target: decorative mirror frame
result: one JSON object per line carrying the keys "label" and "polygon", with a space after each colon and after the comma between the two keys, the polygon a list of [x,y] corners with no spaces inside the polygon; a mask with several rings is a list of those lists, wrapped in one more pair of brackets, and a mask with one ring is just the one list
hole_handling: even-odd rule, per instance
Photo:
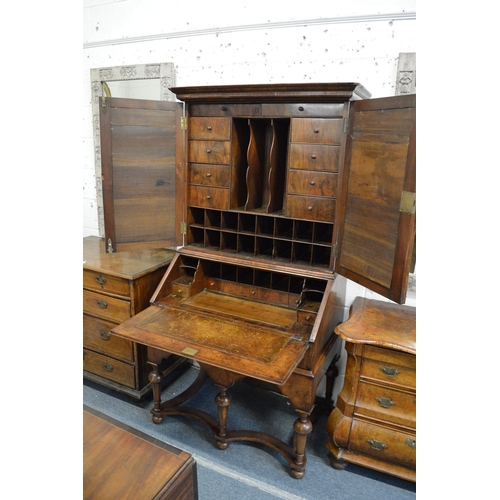
{"label": "decorative mirror frame", "polygon": [[92,113],[93,129],[94,151],[94,157],[96,180],[96,197],[98,209],[98,219],[99,235],[104,236],[104,214],[103,205],[102,182],[99,107],[99,98],[103,96],[104,90],[104,82],[147,79],[160,79],[160,101],[176,101],[175,95],[167,89],[174,86],[174,63],[159,63],[157,64],[146,64],[119,66],[90,69],[91,77]]}

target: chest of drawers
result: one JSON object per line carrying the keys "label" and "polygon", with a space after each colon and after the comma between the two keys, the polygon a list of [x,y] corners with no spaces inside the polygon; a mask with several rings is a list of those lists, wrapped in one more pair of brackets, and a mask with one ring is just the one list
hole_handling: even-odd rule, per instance
{"label": "chest of drawers", "polygon": [[141,397],[149,390],[147,356],[145,347],[130,341],[119,338],[110,334],[111,329],[146,308],[153,293],[174,254],[173,251],[162,249],[111,253],[104,253],[102,238],[88,237],[83,239],[83,365],[84,377],[137,398]]}
{"label": "chest of drawers", "polygon": [[412,481],[416,480],[416,377],[415,308],[366,299],[357,297],[353,304],[349,320],[336,328],[336,332],[344,339],[348,356],[344,386],[338,398],[337,406],[330,415],[327,424],[327,430],[330,440],[327,445],[333,467],[342,469],[351,462]]}

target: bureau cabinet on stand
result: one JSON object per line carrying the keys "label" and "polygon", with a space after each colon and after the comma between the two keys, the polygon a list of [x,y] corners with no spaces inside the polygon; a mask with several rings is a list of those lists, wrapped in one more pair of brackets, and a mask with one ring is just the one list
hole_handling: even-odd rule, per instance
{"label": "bureau cabinet on stand", "polygon": [[327,422],[327,432],[330,437],[328,447],[332,466],[341,469],[352,463],[367,467],[412,481],[416,480],[416,308],[357,297],[353,303],[349,319],[336,327],[336,331],[345,342],[348,357],[344,385],[338,397],[337,406],[330,415]]}
{"label": "bureau cabinet on stand", "polygon": [[[233,440],[253,441],[270,446],[287,460],[292,477],[301,478],[305,474],[307,436],[312,430],[311,414],[315,406],[317,390],[340,344],[333,328],[342,321],[345,308],[343,290],[337,273],[363,284],[395,301],[404,302],[414,230],[414,142],[415,96],[369,100],[370,93],[357,83],[320,83],[314,84],[248,85],[171,88],[183,105],[184,114],[178,129],[176,195],[182,235],[177,252],[153,296],[150,307],[111,330],[117,337],[198,362],[201,376],[186,392],[168,401],[161,401],[162,357],[156,357],[151,376],[154,397],[153,422],[160,424],[168,414],[196,417],[210,428],[219,449],[226,449]],[[255,381],[287,396],[298,415],[291,446],[263,432],[230,429],[230,387],[244,379]],[[217,418],[183,404],[202,388],[207,377],[221,390],[216,399]]]}
{"label": "bureau cabinet on stand", "polygon": [[[150,369],[147,365],[147,347],[110,335],[111,329],[149,306],[149,301],[175,252],[164,249],[144,249],[114,253],[106,253],[103,238],[88,237],[83,239],[83,370],[85,378],[127,394],[138,399],[151,389],[148,377]],[[169,363],[169,368],[173,369],[175,365],[173,356]]]}

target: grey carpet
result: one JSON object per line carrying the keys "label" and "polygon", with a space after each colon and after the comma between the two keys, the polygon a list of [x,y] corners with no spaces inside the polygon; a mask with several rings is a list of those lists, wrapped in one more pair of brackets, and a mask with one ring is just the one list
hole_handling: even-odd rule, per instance
{"label": "grey carpet", "polygon": [[[92,383],[84,382],[83,403],[151,436],[190,453],[197,462],[199,500],[276,500],[404,500],[416,498],[416,484],[351,464],[343,472],[330,467],[327,449],[326,416],[321,416],[316,423],[307,443],[307,463],[305,477],[299,480],[290,477],[288,463],[281,455],[270,448],[259,444],[244,442],[231,442],[227,450],[218,450],[210,430],[196,419],[180,416],[169,416],[159,425],[152,423],[150,411],[153,405],[151,399],[139,403]],[[273,434],[290,445],[293,433],[292,427],[297,415],[286,398],[245,383],[239,383],[230,389],[232,402],[229,408],[228,429],[250,429]],[[189,406],[200,408],[216,417],[217,409],[214,400],[219,390],[208,380],[200,391],[188,402]],[[172,381],[163,391],[163,400],[169,399],[187,387],[196,376],[197,370],[193,368],[185,368],[172,376]]]}

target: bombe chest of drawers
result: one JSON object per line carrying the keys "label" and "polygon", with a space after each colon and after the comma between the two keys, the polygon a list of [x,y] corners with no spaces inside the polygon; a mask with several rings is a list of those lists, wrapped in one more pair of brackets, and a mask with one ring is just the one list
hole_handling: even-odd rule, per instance
{"label": "bombe chest of drawers", "polygon": [[344,385],[338,397],[337,406],[327,420],[327,431],[330,437],[328,445],[332,467],[343,469],[351,462],[412,481],[416,480],[416,313],[415,307],[404,306],[357,297],[353,303],[349,320],[337,326],[336,331],[345,341],[348,355]]}
{"label": "bombe chest of drawers", "polygon": [[138,399],[151,389],[148,379],[147,353],[145,347],[111,335],[112,328],[146,308],[152,295],[175,252],[171,250],[159,249],[144,249],[114,253],[105,253],[103,238],[91,237],[83,238],[83,372],[85,378],[127,394]]}

